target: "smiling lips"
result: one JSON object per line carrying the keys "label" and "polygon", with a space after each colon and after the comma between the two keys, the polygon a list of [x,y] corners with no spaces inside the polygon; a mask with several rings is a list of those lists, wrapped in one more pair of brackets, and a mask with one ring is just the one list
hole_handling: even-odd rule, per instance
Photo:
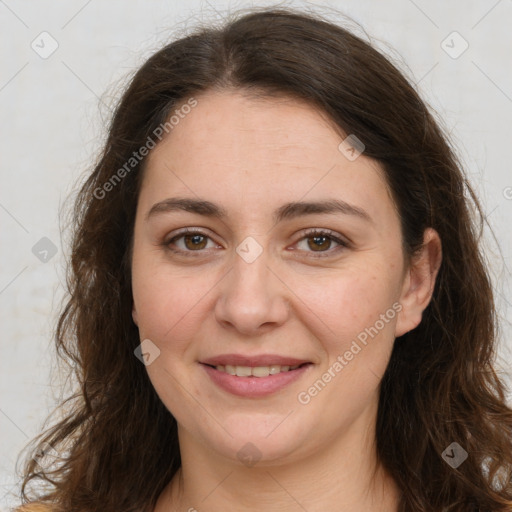
{"label": "smiling lips", "polygon": [[283,388],[295,380],[301,375],[313,364],[309,361],[276,355],[246,356],[235,354],[228,354],[202,360],[201,363],[215,384],[227,391],[238,396],[251,397],[259,397],[271,394]]}
{"label": "smiling lips", "polygon": [[278,374],[284,372],[292,371],[309,362],[293,358],[270,354],[257,356],[245,356],[238,354],[226,354],[204,360],[202,363],[216,368],[216,370],[240,377],[248,377],[252,376],[260,378]]}
{"label": "smiling lips", "polygon": [[296,358],[272,354],[268,354],[249,356],[238,354],[224,354],[202,360],[201,363],[213,366],[224,365],[257,367],[261,366],[280,365],[284,365],[293,366],[311,362],[307,360],[301,360]]}
{"label": "smiling lips", "polygon": [[262,366],[252,367],[248,366],[218,365],[215,366],[216,370],[240,377],[257,377],[259,378],[284,372],[292,371],[300,367],[300,365],[288,366],[290,365],[278,365]]}

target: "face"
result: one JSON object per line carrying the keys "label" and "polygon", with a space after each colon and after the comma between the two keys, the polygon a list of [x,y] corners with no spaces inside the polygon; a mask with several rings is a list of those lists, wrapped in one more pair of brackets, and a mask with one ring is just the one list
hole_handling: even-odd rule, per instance
{"label": "face", "polygon": [[156,392],[178,422],[180,435],[212,450],[216,455],[235,460],[246,450],[255,450],[262,461],[294,460],[329,448],[358,426],[367,426],[376,412],[379,382],[385,370],[395,338],[418,324],[424,304],[416,297],[421,286],[413,286],[414,278],[404,263],[399,220],[380,167],[363,153],[356,158],[338,148],[342,139],[327,119],[311,106],[289,99],[251,99],[236,91],[209,92],[197,98],[197,105],[175,125],[169,135],[149,155],[137,207],[132,264],[133,294],[133,319],[139,328],[141,340],[149,340],[156,356],[146,368]]}

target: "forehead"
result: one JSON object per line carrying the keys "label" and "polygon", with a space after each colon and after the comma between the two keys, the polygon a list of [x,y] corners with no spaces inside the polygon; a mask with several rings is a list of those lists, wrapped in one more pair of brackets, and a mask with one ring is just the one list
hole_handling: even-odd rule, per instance
{"label": "forehead", "polygon": [[189,161],[201,158],[205,155],[215,155],[217,161],[229,164],[238,158],[243,159],[250,153],[251,157],[264,160],[270,155],[274,158],[280,157],[277,164],[286,157],[293,163],[310,163],[318,158],[318,152],[324,152],[326,157],[336,154],[340,136],[335,131],[335,124],[324,114],[309,104],[298,99],[284,96],[274,97],[263,97],[236,90],[210,91],[197,97],[197,106],[181,118],[171,132],[151,155],[150,159],[156,159],[160,151],[172,148],[175,158],[185,157]]}
{"label": "forehead", "polygon": [[141,201],[150,196],[153,201],[175,193],[204,197],[214,197],[217,201],[239,207],[250,204],[275,208],[283,200],[297,201],[305,196],[312,200],[339,194],[344,201],[365,204],[373,215],[382,215],[382,206],[389,207],[391,200],[382,170],[375,161],[362,155],[351,162],[338,148],[344,136],[328,117],[310,104],[290,97],[269,98],[251,97],[236,91],[214,91],[196,97],[197,105],[181,118],[171,131],[148,156],[141,194]]}

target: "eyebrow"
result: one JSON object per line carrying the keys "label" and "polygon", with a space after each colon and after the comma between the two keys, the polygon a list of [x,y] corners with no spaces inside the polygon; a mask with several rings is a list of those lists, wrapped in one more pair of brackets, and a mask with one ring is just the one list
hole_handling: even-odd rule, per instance
{"label": "eyebrow", "polygon": [[[363,209],[339,199],[328,199],[330,200],[307,202],[289,202],[276,209],[273,214],[273,218],[275,223],[303,216],[315,214],[341,214],[354,216],[371,223],[373,221],[369,214]],[[217,218],[222,220],[227,217],[227,211],[222,207],[207,200],[201,199],[178,197],[172,197],[161,201],[153,205],[146,215],[146,221],[155,216],[166,213],[176,211],[185,211],[213,218]]]}

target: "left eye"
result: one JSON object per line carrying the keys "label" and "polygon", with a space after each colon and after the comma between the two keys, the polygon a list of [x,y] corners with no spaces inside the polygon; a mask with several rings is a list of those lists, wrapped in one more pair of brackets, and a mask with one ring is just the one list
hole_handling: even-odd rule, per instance
{"label": "left eye", "polygon": [[307,247],[313,252],[321,253],[332,252],[328,250],[332,248],[332,242],[342,247],[347,247],[348,244],[333,234],[329,231],[309,231],[300,241],[299,239],[298,245],[303,242],[305,242]]}

